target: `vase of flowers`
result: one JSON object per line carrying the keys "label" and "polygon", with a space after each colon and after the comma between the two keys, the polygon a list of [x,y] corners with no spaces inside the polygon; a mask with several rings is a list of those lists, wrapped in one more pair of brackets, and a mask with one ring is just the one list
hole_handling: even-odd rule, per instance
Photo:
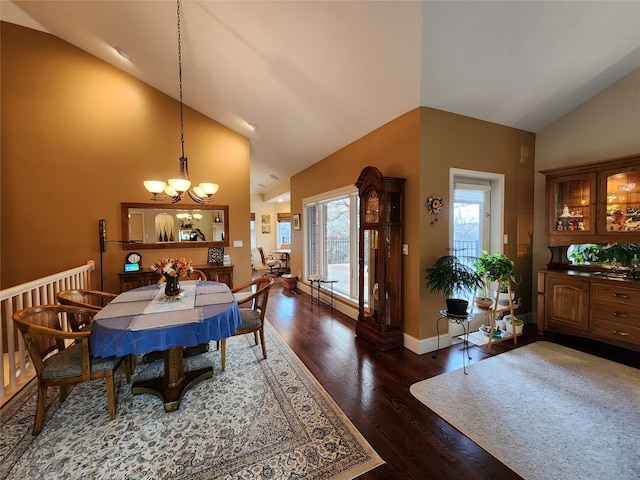
{"label": "vase of flowers", "polygon": [[165,293],[166,297],[171,298],[176,296],[180,294],[180,290],[179,277],[175,276],[166,277],[165,286]]}
{"label": "vase of flowers", "polygon": [[179,279],[190,275],[193,271],[191,260],[187,260],[184,256],[176,259],[172,258],[164,258],[152,265],[152,270],[157,272],[165,277],[165,295],[170,298],[180,294],[180,290]]}

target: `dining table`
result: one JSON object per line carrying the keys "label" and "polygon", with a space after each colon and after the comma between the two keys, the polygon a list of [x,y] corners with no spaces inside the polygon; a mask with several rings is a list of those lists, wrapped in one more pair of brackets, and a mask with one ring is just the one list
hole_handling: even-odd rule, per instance
{"label": "dining table", "polygon": [[177,411],[185,393],[196,384],[213,376],[213,366],[185,372],[183,353],[184,348],[200,345],[230,337],[241,323],[240,313],[237,302],[226,283],[199,281],[180,281],[180,294],[173,297],[166,297],[164,284],[153,285],[136,288],[120,294],[95,315],[91,325],[90,350],[92,355],[99,357],[138,355],[159,351],[164,352],[164,376],[156,378],[133,381],[132,394],[151,393],[163,401],[165,412]]}

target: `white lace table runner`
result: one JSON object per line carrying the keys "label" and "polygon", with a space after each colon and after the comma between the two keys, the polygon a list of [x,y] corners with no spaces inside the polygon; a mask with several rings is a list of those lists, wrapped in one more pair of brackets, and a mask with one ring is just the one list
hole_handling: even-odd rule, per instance
{"label": "white lace table runner", "polygon": [[195,306],[196,290],[196,286],[195,282],[181,282],[182,295],[178,298],[174,299],[168,299],[164,293],[165,284],[159,284],[159,288],[156,292],[153,298],[144,309],[142,313],[145,314],[150,314],[168,312],[173,312],[193,309]]}
{"label": "white lace table runner", "polygon": [[234,297],[227,285],[223,284],[205,285],[200,285],[195,281],[179,282],[183,291],[179,298],[173,299],[167,299],[164,293],[165,285],[160,283],[157,288],[125,292],[107,305],[95,316],[95,320],[129,316],[134,317],[128,326],[129,330],[142,330],[203,321],[203,315],[202,306],[230,303],[234,302]]}

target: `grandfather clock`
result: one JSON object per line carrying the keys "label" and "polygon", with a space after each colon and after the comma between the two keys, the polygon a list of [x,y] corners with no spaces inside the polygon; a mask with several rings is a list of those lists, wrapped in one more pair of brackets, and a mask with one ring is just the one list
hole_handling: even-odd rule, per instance
{"label": "grandfather clock", "polygon": [[360,201],[359,223],[359,313],[356,328],[356,335],[374,343],[379,350],[389,350],[403,345],[402,310],[402,238],[404,202],[403,198],[404,178],[384,177],[376,167],[368,166],[363,169],[355,185],[358,189]]}

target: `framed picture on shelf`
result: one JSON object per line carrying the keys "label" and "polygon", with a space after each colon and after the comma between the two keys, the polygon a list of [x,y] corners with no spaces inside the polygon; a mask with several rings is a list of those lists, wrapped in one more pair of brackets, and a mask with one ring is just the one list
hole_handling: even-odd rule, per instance
{"label": "framed picture on shelf", "polygon": [[224,247],[209,247],[208,249],[207,264],[223,264],[224,256]]}
{"label": "framed picture on shelf", "polygon": [[300,220],[300,214],[293,214],[292,221],[292,226],[293,230],[299,230],[301,229]]}

